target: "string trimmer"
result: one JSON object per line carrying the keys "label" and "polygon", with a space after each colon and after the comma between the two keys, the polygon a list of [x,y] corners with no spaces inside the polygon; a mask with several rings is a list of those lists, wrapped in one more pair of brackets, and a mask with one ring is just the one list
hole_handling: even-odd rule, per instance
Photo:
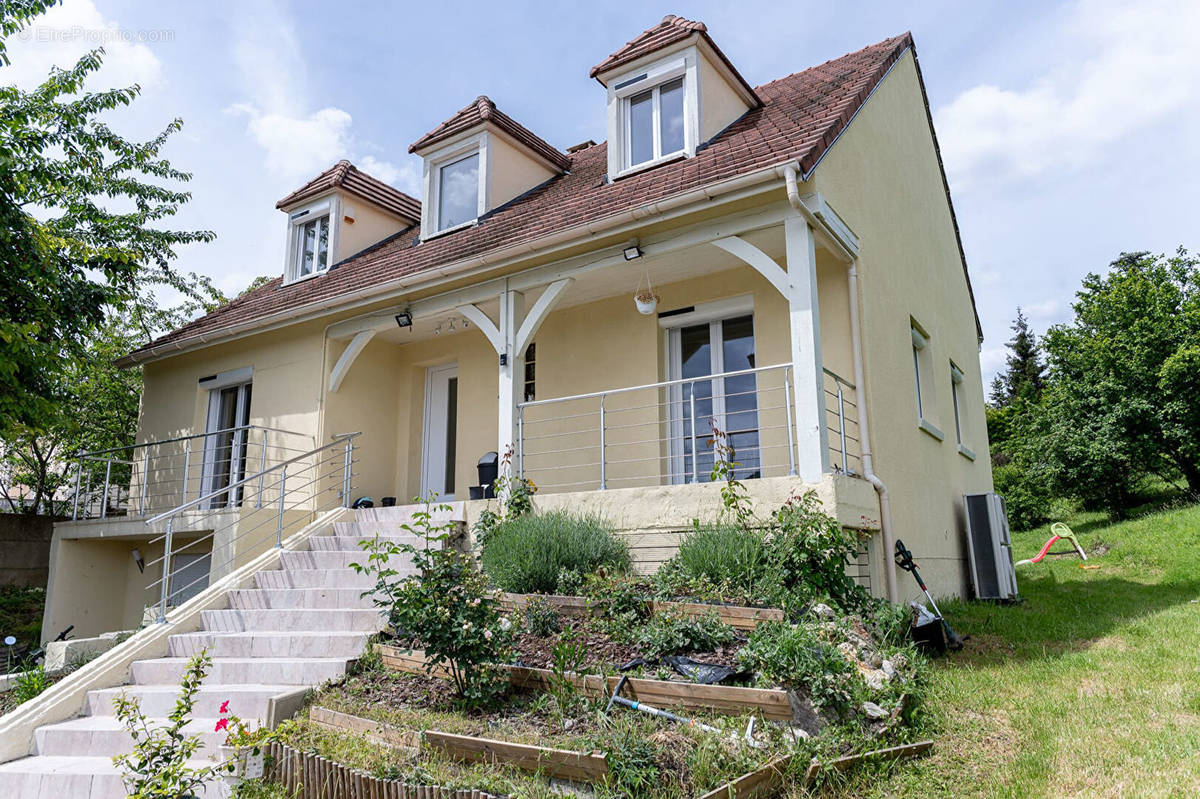
{"label": "string trimmer", "polygon": [[911,552],[905,547],[902,541],[898,540],[895,543],[895,562],[902,570],[910,572],[914,577],[930,603],[936,616],[940,620],[947,639],[947,647],[956,650],[961,649],[963,645],[962,639],[956,634],[946,621],[918,571]]}

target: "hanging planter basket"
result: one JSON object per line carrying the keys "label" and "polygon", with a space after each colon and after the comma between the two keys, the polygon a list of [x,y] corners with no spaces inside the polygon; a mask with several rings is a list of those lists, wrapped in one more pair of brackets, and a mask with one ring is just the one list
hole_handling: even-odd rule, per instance
{"label": "hanging planter basket", "polygon": [[[643,315],[651,315],[655,313],[660,298],[653,292],[648,273],[646,273],[640,281],[634,296],[635,304],[639,313]],[[644,281],[645,288],[641,287]]]}

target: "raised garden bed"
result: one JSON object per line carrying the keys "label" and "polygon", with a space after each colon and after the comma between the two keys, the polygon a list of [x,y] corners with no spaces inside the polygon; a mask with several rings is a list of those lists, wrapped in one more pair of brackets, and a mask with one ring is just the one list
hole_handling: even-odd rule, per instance
{"label": "raised garden bed", "polygon": [[[759,714],[765,719],[790,721],[793,717],[788,694],[785,690],[698,684],[642,678],[629,678],[624,693],[627,697],[656,707],[692,710],[706,710],[726,715]],[[426,674],[425,654],[419,650],[406,650],[379,643],[376,648],[387,667],[412,674]],[[501,665],[497,667],[507,672],[512,686],[526,690],[544,690],[549,687],[553,672],[548,669]],[[619,677],[596,674],[573,675],[570,679],[588,699],[607,699],[616,687]],[[434,668],[433,676],[449,677],[443,670]]]}

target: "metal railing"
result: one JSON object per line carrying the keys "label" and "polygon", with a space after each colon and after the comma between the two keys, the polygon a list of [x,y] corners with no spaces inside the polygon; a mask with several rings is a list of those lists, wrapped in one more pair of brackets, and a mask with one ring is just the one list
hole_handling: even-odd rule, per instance
{"label": "metal railing", "polygon": [[243,425],[203,433],[84,453],[77,456],[71,500],[72,520],[118,516],[143,516],[175,507],[203,494],[213,494],[204,509],[215,510],[220,502],[227,507],[237,507],[243,500],[244,491],[236,491],[230,486],[250,471],[261,473],[270,466],[296,454],[309,450],[317,444],[311,435],[260,425]]}
{"label": "metal railing", "polygon": [[[778,364],[518,404],[517,466],[519,474],[533,480],[541,490],[565,491],[709,481],[716,456],[728,458],[738,479],[797,473],[790,364]],[[714,453],[713,442],[719,434],[732,452]]]}
{"label": "metal railing", "polygon": [[[791,363],[518,403],[516,462],[518,474],[534,481],[542,491],[573,491],[709,481],[716,457],[728,458],[738,479],[796,474],[797,457]],[[858,424],[857,393],[854,384],[825,368],[824,385],[831,469],[853,475],[861,471]],[[713,444],[719,436],[732,453],[723,453]]]}
{"label": "metal railing", "polygon": [[[281,548],[286,537],[335,507],[349,507],[355,473],[355,440],[361,433],[336,434],[333,441],[282,461],[207,494],[203,494],[144,521],[151,530],[164,530],[146,544],[150,558],[144,565],[156,578],[145,587],[152,595],[157,592],[157,621],[165,622],[167,607],[177,605],[205,587],[214,576],[221,576],[273,546]],[[218,520],[213,528],[213,516],[199,523],[206,529],[190,530],[187,524],[196,518],[183,514],[210,506],[211,502],[233,492],[242,497],[241,512],[231,519]]]}
{"label": "metal railing", "polygon": [[830,462],[835,471],[852,475],[861,473],[861,450],[858,420],[859,416],[857,393],[855,385],[834,372],[824,369],[824,389],[830,453]]}

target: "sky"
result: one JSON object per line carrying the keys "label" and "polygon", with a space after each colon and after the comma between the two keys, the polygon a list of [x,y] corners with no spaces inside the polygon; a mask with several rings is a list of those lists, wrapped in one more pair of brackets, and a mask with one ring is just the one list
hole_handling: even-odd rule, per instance
{"label": "sky", "polygon": [[1069,319],[1074,292],[1087,272],[1101,272],[1122,251],[1172,252],[1180,245],[1200,250],[1200,46],[1200,2],[1181,0],[1046,2],[718,2],[460,2],[440,4],[278,2],[270,0],[153,3],[124,0],[67,0],[8,43],[12,66],[0,67],[0,83],[32,87],[56,64],[67,66],[90,47],[105,46],[105,65],[91,89],[140,84],[143,96],[109,120],[126,137],[148,138],[177,116],[185,122],[164,153],[178,167],[193,173],[193,200],[175,217],[178,228],[214,230],[217,241],[180,248],[179,268],[209,275],[225,293],[237,293],[255,277],[283,270],[285,219],[274,202],[341,158],[417,197],[421,162],[406,151],[410,143],[481,94],[558,148],[605,136],[605,90],[587,75],[590,67],[669,12],[700,21],[748,82],[755,86],[909,30],[915,38],[985,334],[981,355],[985,386],[1002,364],[1016,306],[1022,306],[1037,331]]}

